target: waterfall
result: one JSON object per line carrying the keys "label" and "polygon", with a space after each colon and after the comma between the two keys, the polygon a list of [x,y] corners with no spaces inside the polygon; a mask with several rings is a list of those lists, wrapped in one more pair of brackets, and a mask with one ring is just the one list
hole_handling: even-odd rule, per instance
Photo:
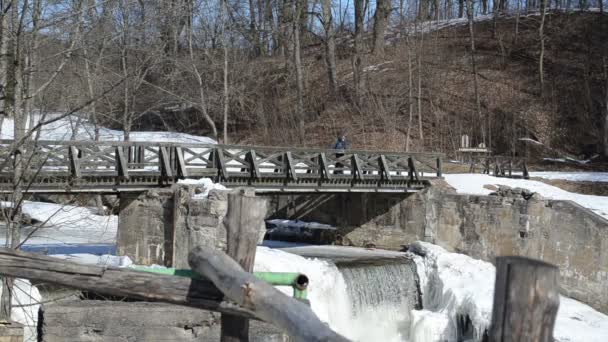
{"label": "waterfall", "polygon": [[340,267],[341,272],[346,281],[349,297],[351,299],[352,311],[355,313],[363,311],[365,308],[390,305],[398,305],[408,310],[418,307],[418,298],[415,280],[415,269],[412,268],[412,264],[393,264],[383,265],[360,265],[349,267]]}
{"label": "waterfall", "polygon": [[[258,246],[254,270],[276,272],[300,272],[306,274],[310,280],[308,295],[312,309],[322,321],[326,322],[335,331],[354,341],[376,341],[397,342],[406,341],[409,327],[409,313],[418,303],[414,278],[415,272],[410,264],[372,265],[347,266],[339,268],[330,261],[315,259],[309,259],[282,251]],[[283,287],[279,290],[291,296],[291,288]]]}
{"label": "waterfall", "polygon": [[415,277],[416,272],[413,263],[393,263],[384,265],[356,265],[339,267],[346,283],[351,306],[351,322],[356,340],[363,341],[379,340],[386,341],[406,341],[409,335],[411,310],[419,307],[419,300]]}

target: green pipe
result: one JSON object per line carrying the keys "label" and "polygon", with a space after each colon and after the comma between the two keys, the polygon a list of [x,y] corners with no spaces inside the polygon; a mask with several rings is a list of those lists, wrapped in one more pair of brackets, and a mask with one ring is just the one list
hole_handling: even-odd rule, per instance
{"label": "green pipe", "polygon": [[[289,286],[293,288],[293,297],[302,300],[307,300],[307,288],[309,281],[308,277],[304,274],[298,273],[270,272],[254,272],[254,275],[259,279],[273,286]],[[142,266],[134,266],[133,269],[140,271],[165,275],[185,277],[193,279],[203,279],[200,275],[191,270],[170,268],[150,268]]]}

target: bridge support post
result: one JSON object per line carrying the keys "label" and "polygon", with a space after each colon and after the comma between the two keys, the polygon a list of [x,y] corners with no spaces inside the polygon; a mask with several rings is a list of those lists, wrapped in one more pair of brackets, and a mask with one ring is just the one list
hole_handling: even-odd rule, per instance
{"label": "bridge support post", "polygon": [[170,189],[151,190],[143,193],[120,193],[120,207],[117,240],[118,254],[129,256],[135,263],[144,265],[157,264],[180,268],[187,268],[187,252],[196,245],[204,245],[224,249],[226,242],[226,235],[224,226],[222,222],[227,210],[227,193],[223,191],[211,191],[207,199],[193,199],[192,196],[199,191],[196,186],[188,186],[177,185]]}

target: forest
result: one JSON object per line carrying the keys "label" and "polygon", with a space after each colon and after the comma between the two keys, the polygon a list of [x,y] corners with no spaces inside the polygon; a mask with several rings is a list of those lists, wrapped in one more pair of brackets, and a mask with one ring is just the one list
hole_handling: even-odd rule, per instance
{"label": "forest", "polygon": [[209,136],[223,143],[267,145],[330,147],[338,134],[345,134],[355,148],[454,153],[461,145],[461,136],[470,136],[471,146],[484,146],[499,154],[517,154],[519,142],[530,140],[579,158],[608,154],[608,20],[602,1],[524,0],[499,1],[407,0],[173,0],[169,1],[133,0],[14,0],[1,2],[0,73],[2,117],[15,117],[15,138],[35,136],[35,129],[25,127],[29,116],[70,117],[77,132],[82,122],[124,130],[127,141],[131,131],[177,131]]}

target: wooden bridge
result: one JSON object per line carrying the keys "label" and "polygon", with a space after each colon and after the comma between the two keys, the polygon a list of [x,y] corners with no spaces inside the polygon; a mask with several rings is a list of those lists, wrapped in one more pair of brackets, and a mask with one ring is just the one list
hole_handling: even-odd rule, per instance
{"label": "wooden bridge", "polygon": [[[407,153],[349,150],[344,151],[316,149],[155,142],[83,141],[30,141],[20,149],[25,172],[21,180],[21,188],[28,193],[113,193],[129,191],[144,191],[148,189],[168,186],[182,179],[209,178],[228,187],[251,186],[259,192],[412,192],[425,188],[432,178],[442,177],[442,155],[434,153]],[[14,191],[14,140],[0,140],[0,193],[10,193]]]}

